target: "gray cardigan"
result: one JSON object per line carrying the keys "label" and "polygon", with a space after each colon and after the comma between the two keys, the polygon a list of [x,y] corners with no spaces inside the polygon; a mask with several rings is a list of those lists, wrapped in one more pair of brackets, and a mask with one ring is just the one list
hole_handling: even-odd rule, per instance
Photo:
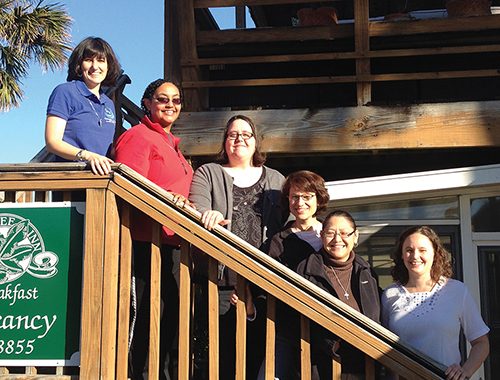
{"label": "gray cardigan", "polygon": [[[209,163],[202,166],[195,171],[190,190],[189,200],[194,203],[196,209],[202,213],[208,210],[216,210],[222,213],[223,217],[230,220],[232,219],[233,204],[233,178],[223,168],[220,164],[214,163]],[[277,171],[264,166],[265,173],[265,177],[262,183],[262,190],[265,194],[262,215],[262,245],[277,233],[281,231],[288,217],[288,212],[284,213],[280,211],[279,199],[281,188],[284,181],[283,175]],[[226,227],[231,231],[231,223]]]}

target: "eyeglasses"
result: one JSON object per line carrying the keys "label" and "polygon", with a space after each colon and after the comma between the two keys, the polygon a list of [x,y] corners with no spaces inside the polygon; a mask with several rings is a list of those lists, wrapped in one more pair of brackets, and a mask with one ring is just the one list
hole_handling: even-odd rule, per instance
{"label": "eyeglasses", "polygon": [[323,232],[323,235],[328,238],[333,238],[337,236],[335,235],[339,235],[342,239],[344,239],[348,238],[354,234],[356,230],[351,231],[353,232],[340,231],[336,232],[337,231],[329,232]]}
{"label": "eyeglasses", "polygon": [[239,137],[240,137],[244,140],[247,140],[253,137],[254,135],[253,133],[247,132],[237,133],[239,132],[231,132],[227,134],[227,138],[230,140],[235,140]]}
{"label": "eyeglasses", "polygon": [[300,194],[302,195],[298,195],[288,196],[288,198],[292,203],[296,203],[302,198],[303,201],[306,202],[310,201],[316,194]]}
{"label": "eyeglasses", "polygon": [[170,103],[171,102],[176,106],[180,105],[181,103],[181,99],[179,98],[174,98],[170,99],[167,97],[156,97],[158,98],[152,98],[158,102],[158,103],[166,105]]}

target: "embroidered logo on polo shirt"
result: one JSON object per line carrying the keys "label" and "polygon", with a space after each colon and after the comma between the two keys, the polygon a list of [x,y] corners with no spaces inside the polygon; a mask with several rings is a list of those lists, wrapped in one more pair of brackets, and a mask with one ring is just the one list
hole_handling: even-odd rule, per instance
{"label": "embroidered logo on polo shirt", "polygon": [[104,117],[107,123],[108,122],[115,123],[115,116],[113,112],[109,107],[105,106],[104,107]]}

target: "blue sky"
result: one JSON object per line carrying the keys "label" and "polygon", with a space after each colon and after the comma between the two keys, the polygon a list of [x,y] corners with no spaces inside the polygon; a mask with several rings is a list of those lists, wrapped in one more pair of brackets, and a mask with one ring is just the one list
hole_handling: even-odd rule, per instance
{"label": "blue sky", "polygon": [[[97,36],[106,40],[113,48],[125,73],[131,78],[132,83],[126,86],[124,94],[138,105],[145,88],[151,82],[163,76],[163,14],[164,4],[163,0],[157,0],[126,2],[115,0],[84,1],[78,0],[59,1],[68,11],[73,20],[71,33],[73,47],[88,36]],[[30,69],[28,77],[23,80],[23,89],[26,98],[19,107],[0,114],[0,163],[26,163],[44,147],[44,130],[47,101],[53,89],[60,83],[65,82],[67,73],[67,67],[62,71],[44,73],[34,62]],[[234,8],[220,8],[211,10],[222,29],[234,28]],[[44,4],[57,2],[48,0]]]}

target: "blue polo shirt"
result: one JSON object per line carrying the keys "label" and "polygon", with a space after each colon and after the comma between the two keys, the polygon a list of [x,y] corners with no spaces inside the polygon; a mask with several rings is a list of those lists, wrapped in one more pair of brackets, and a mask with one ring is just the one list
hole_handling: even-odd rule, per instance
{"label": "blue polo shirt", "polygon": [[[115,131],[116,118],[114,104],[110,98],[101,92],[100,99],[88,89],[83,81],[73,81],[61,84],[56,87],[50,96],[47,109],[47,115],[51,114],[59,117],[67,121],[63,137],[63,140],[73,146],[92,152],[109,157]],[[60,157],[56,156],[56,161],[68,161]]]}

